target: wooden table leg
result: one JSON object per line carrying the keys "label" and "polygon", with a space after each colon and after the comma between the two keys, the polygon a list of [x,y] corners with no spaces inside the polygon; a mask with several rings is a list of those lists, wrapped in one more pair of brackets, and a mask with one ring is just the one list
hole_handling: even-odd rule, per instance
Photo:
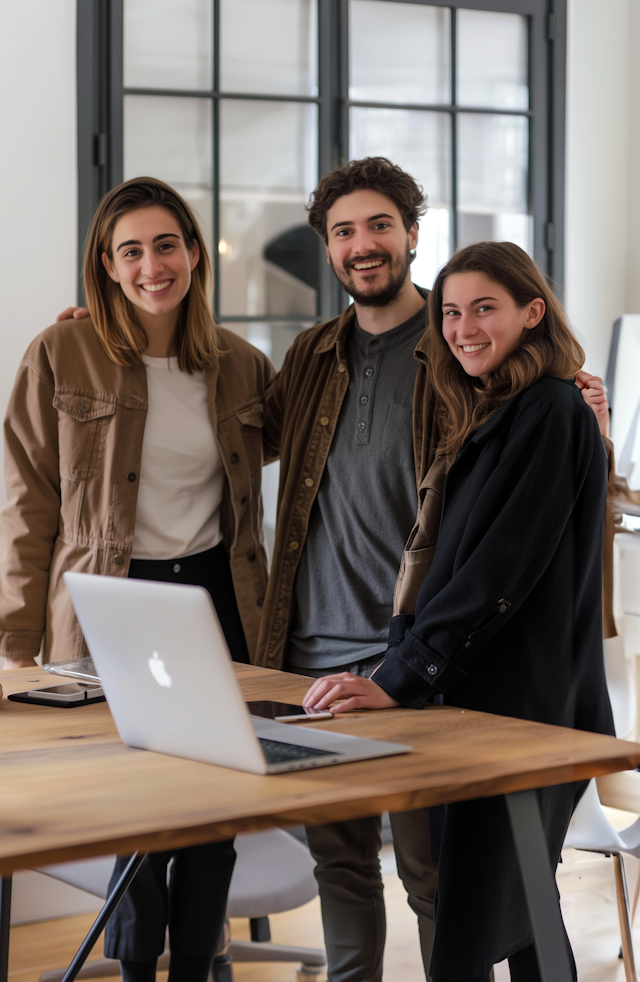
{"label": "wooden table leg", "polygon": [[83,966],[110,918],[128,889],[133,879],[141,866],[146,854],[135,853],[129,861],[118,882],[109,896],[95,921],[63,977],[62,982],[73,982]]}
{"label": "wooden table leg", "polygon": [[8,970],[10,927],[12,883],[12,876],[2,878],[0,885],[0,982],[7,982],[8,978]]}
{"label": "wooden table leg", "polygon": [[505,795],[532,926],[542,982],[572,982],[572,975],[560,910],[556,883],[552,872],[536,794],[534,789]]}

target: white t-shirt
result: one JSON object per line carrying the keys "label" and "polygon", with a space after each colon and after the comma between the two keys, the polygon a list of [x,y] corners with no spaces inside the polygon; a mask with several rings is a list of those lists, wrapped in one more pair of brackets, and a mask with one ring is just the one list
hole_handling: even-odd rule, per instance
{"label": "white t-shirt", "polygon": [[220,512],[224,480],[224,469],[209,415],[207,385],[204,371],[189,374],[178,369],[178,358],[159,358],[143,356],[147,376],[148,408],[143,440],[132,559],[171,559],[197,554],[215,546],[221,541]]}

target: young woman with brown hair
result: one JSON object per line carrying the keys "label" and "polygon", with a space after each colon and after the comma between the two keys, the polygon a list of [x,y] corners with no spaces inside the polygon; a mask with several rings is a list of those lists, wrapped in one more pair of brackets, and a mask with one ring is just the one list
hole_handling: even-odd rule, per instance
{"label": "young woman with brown hair", "polygon": [[[584,356],[548,283],[530,258],[514,244],[484,242],[458,252],[438,274],[431,294],[428,331],[430,380],[435,392],[441,441],[426,493],[409,549],[421,548],[421,528],[438,528],[436,551],[411,613],[405,611],[392,618],[388,653],[371,680],[339,675],[316,681],[304,701],[323,708],[338,697],[346,700],[339,709],[382,708],[400,704],[420,709],[433,699],[456,706],[604,733],[614,733],[603,665],[601,589],[607,462],[596,418],[573,381]],[[485,982],[494,964],[509,957],[512,979],[524,982],[541,978],[503,797],[448,805],[441,844],[435,938],[430,974],[435,982]],[[572,811],[584,787],[583,782],[538,791],[551,862],[555,869]]]}
{"label": "young woman with brown hair", "polygon": [[[140,177],[109,192],[98,206],[87,240],[83,278],[91,318],[55,323],[32,342],[20,367],[4,424],[8,502],[0,519],[0,653],[7,667],[33,664],[42,644],[45,661],[66,661],[87,653],[62,577],[66,570],[202,585],[211,592],[233,659],[247,662],[255,649],[267,577],[261,498],[263,391],[275,372],[267,358],[240,337],[214,324],[210,309],[211,266],[196,220],[183,198],[161,181]],[[123,979],[153,980],[168,922],[171,945],[170,979],[181,982],[205,981],[225,916],[227,893],[235,858],[232,841],[148,856],[109,924],[104,948],[108,956],[121,959]],[[167,888],[167,865],[172,858],[171,885]],[[118,858],[114,878],[127,860]]]}

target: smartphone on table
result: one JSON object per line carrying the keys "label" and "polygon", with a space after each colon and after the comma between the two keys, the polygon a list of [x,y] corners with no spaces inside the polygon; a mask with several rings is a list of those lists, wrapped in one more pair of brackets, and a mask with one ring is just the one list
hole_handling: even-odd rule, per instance
{"label": "smartphone on table", "polygon": [[328,710],[319,710],[311,707],[268,700],[260,700],[258,701],[249,701],[247,704],[250,716],[262,719],[282,722],[328,718],[332,717],[333,713]]}
{"label": "smartphone on table", "polygon": [[44,702],[52,705],[63,706],[73,704],[104,700],[104,692],[100,684],[88,682],[73,681],[44,688],[30,690],[10,696],[8,698],[23,702],[33,701]]}

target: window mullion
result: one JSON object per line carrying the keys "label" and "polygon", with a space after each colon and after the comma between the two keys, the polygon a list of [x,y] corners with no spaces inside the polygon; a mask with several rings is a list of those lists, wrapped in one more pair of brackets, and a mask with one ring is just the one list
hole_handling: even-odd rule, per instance
{"label": "window mullion", "polygon": [[[452,252],[456,251],[458,244],[458,169],[457,136],[458,128],[456,111],[450,114],[451,120],[451,244]],[[451,64],[451,104],[455,107],[457,103],[457,36],[456,31],[457,13],[455,7],[451,7],[450,23],[451,37],[451,54],[450,58]]]}

